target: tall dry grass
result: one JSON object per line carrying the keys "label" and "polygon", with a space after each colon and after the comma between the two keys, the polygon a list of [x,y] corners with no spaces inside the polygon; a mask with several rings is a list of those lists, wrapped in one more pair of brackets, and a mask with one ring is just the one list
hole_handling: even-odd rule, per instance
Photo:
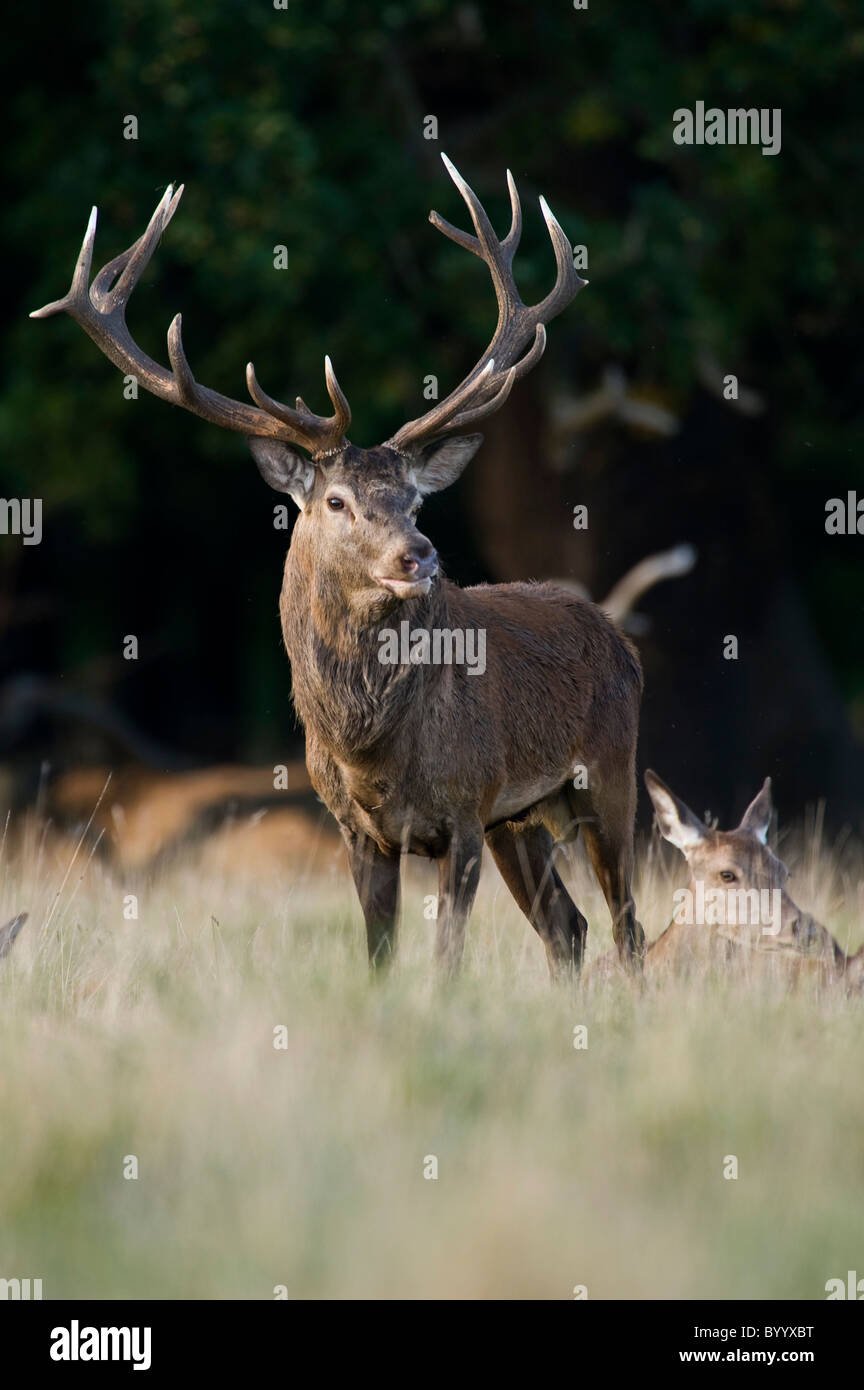
{"label": "tall dry grass", "polygon": [[[539,943],[492,872],[486,875],[470,926],[464,977],[440,989],[431,971],[433,922],[424,917],[424,898],[435,891],[431,868],[412,865],[407,881],[399,962],[386,980],[368,982],[358,910],[346,876],[222,874],[194,858],[132,883],[112,877],[88,851],[59,850],[33,821],[4,846],[0,921],[26,907],[32,918],[0,970],[0,1278],[42,1278],[45,1297],[271,1298],[279,1285],[293,1298],[570,1298],[578,1284],[593,1298],[823,1298],[826,1280],[864,1266],[864,1005],[836,994],[786,994],[717,976],[637,990],[621,979],[596,990],[550,988]],[[852,948],[862,936],[862,857],[854,845],[829,845],[816,822],[781,847],[794,869],[793,894]],[[641,857],[637,902],[650,937],[670,918],[672,888],[686,880],[683,860],[653,844]],[[591,926],[591,956],[610,946],[609,917],[583,863],[574,864],[574,884]],[[124,918],[124,899],[138,895],[138,920]],[[574,1049],[574,1027],[587,1026],[588,1048]],[[738,1158],[738,1179],[723,1178],[727,1156]],[[138,1158],[138,1179],[123,1177],[127,1156]],[[437,1158],[438,1179],[423,1177],[430,1156]],[[287,1047],[274,1049],[274,1029],[282,1026]]]}

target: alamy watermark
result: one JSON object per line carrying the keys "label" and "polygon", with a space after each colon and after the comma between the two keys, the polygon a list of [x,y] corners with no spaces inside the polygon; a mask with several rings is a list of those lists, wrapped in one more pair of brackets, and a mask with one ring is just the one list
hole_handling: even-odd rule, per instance
{"label": "alamy watermark", "polygon": [[35,1300],[42,1300],[43,1296],[42,1290],[43,1282],[41,1278],[11,1278],[0,1278],[0,1300],[26,1301]]}
{"label": "alamy watermark", "polygon": [[825,530],[828,535],[849,535],[864,534],[864,497],[859,499],[856,491],[848,490],[846,498],[830,498],[825,505],[826,515]]}
{"label": "alamy watermark", "polygon": [[21,536],[23,545],[38,545],[42,538],[42,499],[18,498],[0,498],[0,534]]}
{"label": "alamy watermark", "polygon": [[82,1326],[75,1318],[69,1327],[57,1326],[51,1332],[50,1358],[55,1361],[118,1361],[131,1362],[133,1371],[148,1370],[151,1365],[151,1328],[123,1326]]}
{"label": "alamy watermark", "polygon": [[696,101],[695,110],[680,107],[673,112],[673,141],[679,145],[748,145],[761,146],[762,156],[773,156],[779,154],[781,147],[781,112],[779,108],[749,108],[723,109],[711,107],[707,109],[703,101]]}
{"label": "alamy watermark", "polygon": [[379,644],[378,661],[384,665],[465,665],[468,675],[482,675],[486,668],[486,630],[481,628],[455,629],[423,628],[411,629],[409,620],[402,620],[398,629],[382,628],[378,635]]}
{"label": "alamy watermark", "polygon": [[695,892],[688,888],[676,890],[673,894],[673,922],[680,925],[759,925],[763,935],[779,935],[782,923],[782,891],[778,889],[706,889],[703,880],[695,880]]}
{"label": "alamy watermark", "polygon": [[856,1270],[849,1270],[845,1280],[839,1277],[830,1278],[825,1285],[827,1301],[841,1300],[864,1301],[864,1278],[859,1278]]}

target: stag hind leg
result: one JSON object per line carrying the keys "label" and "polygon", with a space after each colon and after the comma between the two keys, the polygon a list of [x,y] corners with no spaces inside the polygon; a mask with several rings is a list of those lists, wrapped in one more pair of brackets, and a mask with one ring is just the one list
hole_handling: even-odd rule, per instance
{"label": "stag hind leg", "polygon": [[364,914],[370,968],[377,970],[387,966],[395,955],[399,906],[400,872],[400,856],[385,855],[374,841],[365,836],[343,831],[348,850],[350,868]]}
{"label": "stag hind leg", "polygon": [[486,835],[487,843],[502,877],[520,909],[537,932],[545,946],[550,974],[553,980],[569,977],[581,969],[587,932],[587,922],[570,897],[554,866],[554,840],[545,825],[504,823],[489,830]]}
{"label": "stag hind leg", "polygon": [[633,840],[636,803],[636,787],[634,769],[630,766],[625,768],[616,767],[613,772],[589,774],[590,814],[585,814],[585,793],[568,789],[568,796],[574,817],[579,816],[589,857],[610,911],[614,939],[620,961],[640,971],[645,949],[644,931],[637,919],[631,888],[634,860]]}

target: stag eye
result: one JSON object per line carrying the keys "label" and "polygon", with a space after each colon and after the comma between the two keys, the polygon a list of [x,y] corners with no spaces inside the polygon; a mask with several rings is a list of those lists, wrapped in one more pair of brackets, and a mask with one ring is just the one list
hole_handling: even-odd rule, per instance
{"label": "stag eye", "polygon": [[731,883],[737,881],[735,873],[729,870],[725,870],[720,873],[721,878],[724,882]]}
{"label": "stag eye", "polygon": [[344,509],[345,505],[344,501],[340,498],[336,496],[332,496],[327,499],[327,505],[331,511],[339,511]]}

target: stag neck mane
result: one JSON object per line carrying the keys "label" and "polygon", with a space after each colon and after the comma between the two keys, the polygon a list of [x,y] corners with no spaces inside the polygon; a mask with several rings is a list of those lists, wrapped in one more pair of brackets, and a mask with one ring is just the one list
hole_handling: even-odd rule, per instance
{"label": "stag neck mane", "polygon": [[303,542],[301,527],[297,527],[287,556],[280,608],[285,643],[291,663],[294,704],[306,729],[312,730],[335,755],[343,759],[374,757],[378,749],[393,739],[412,714],[425,705],[445,668],[429,665],[383,663],[380,635],[385,629],[399,630],[399,624],[407,620],[412,630],[448,627],[449,613],[444,581],[437,577],[428,596],[402,602],[382,595],[371,608],[357,610],[346,595],[337,570],[323,565]]}

